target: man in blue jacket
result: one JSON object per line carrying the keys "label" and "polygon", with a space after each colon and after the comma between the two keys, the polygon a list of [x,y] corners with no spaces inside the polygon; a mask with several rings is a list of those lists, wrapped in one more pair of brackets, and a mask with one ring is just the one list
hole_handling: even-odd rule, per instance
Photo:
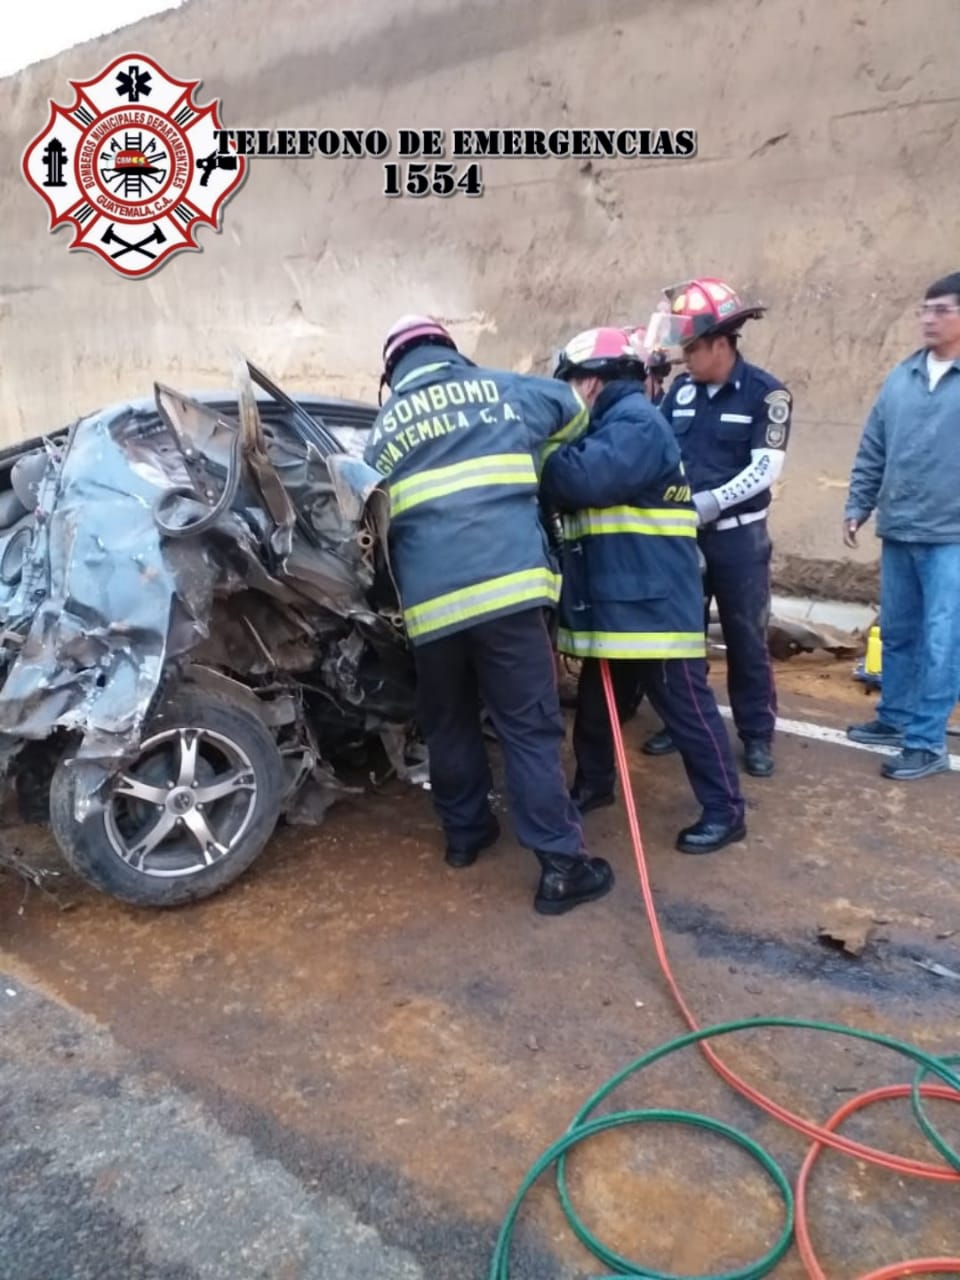
{"label": "man in blue jacket", "polygon": [[432,797],[447,839],[446,863],[464,868],[499,837],[499,825],[488,804],[492,780],[483,740],[480,700],[490,715],[503,751],[510,812],[519,842],[535,852],[542,869],[534,906],[541,914],[558,914],[606,894],[614,882],[608,862],[585,854],[579,816],[567,792],[560,753],[564,732],[553,653],[544,613],[559,599],[559,577],[538,508],[538,469],[551,450],[586,429],[588,411],[574,393],[553,381],[479,367],[459,353],[448,331],[428,316],[406,316],[389,331],[383,348],[384,380],[393,392],[374,423],[364,460],[383,476],[390,501],[390,552],[418,677],[418,717],[429,751]]}
{"label": "man in blue jacket", "polygon": [[855,742],[901,747],[901,754],[881,765],[883,775],[894,780],[914,780],[949,769],[945,727],[960,692],[960,271],[932,283],[919,310],[924,345],[890,372],[868,417],[852,471],[844,519],[844,542],[855,548],[857,530],[877,511],[877,534],[882,540],[881,576],[882,692],[874,721],[849,727],[848,736]]}
{"label": "man in blue jacket", "polygon": [[591,410],[589,431],[577,440],[561,444],[543,465],[542,492],[547,503],[564,513],[565,545],[559,650],[583,660],[574,730],[577,770],[572,793],[581,813],[612,802],[615,776],[612,738],[598,660],[608,659],[621,722],[645,693],[673,738],[702,811],[699,821],[678,833],[677,848],[688,854],[708,853],[745,838],[744,804],[728,736],[707,679],[702,587],[697,548],[697,516],[678,445],[665,419],[643,394],[644,365],[625,331],[606,327],[577,335],[560,354],[554,376],[569,383]]}

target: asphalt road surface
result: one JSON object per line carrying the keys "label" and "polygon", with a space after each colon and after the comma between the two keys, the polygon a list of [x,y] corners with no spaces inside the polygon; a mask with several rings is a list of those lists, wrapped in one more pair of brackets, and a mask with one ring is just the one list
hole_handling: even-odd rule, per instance
{"label": "asphalt road surface", "polygon": [[[244,880],[217,898],[184,910],[152,914],[112,902],[64,874],[54,881],[59,902],[0,875],[0,1280],[485,1280],[495,1234],[519,1180],[592,1091],[633,1057],[683,1030],[655,967],[621,807],[587,817],[590,846],[617,867],[615,893],[558,920],[537,917],[530,908],[537,867],[508,834],[470,870],[447,870],[427,794],[395,786],[333,809],[321,829],[283,829]],[[648,858],[668,947],[689,1000],[705,1023],[764,1014],[814,1017],[889,1032],[937,1053],[960,1052],[960,982],[922,965],[960,973],[960,780],[955,773],[900,787],[880,780],[877,756],[792,736],[779,739],[774,780],[747,780],[750,834],[746,843],[709,858],[688,859],[672,850],[674,833],[696,815],[677,759],[647,760],[636,748],[654,723],[645,710],[627,733]],[[741,1266],[771,1245],[780,1224],[781,1204],[747,1157],[698,1133],[667,1128],[603,1135],[571,1160],[572,1188],[589,1224],[613,1247],[657,1269],[688,1275]],[[921,1254],[960,1254],[959,1186],[911,1181],[828,1154],[812,1180],[814,1239],[831,1280]],[[851,1041],[759,1029],[721,1047],[732,1065],[778,1099],[821,1121],[854,1091],[911,1078],[907,1064]],[[795,1175],[806,1144],[732,1095],[691,1051],[621,1086],[613,1105],[691,1107],[745,1128]],[[512,1273],[516,1280],[574,1280],[604,1272],[568,1233],[547,1179],[521,1215]],[[871,707],[840,665],[798,659],[780,668],[784,717],[837,727]],[[849,1134],[897,1152],[933,1158],[903,1104],[889,1103],[849,1123]],[[47,831],[24,827],[3,833],[38,866],[63,870]],[[960,1145],[960,1111],[944,1102],[930,1111],[948,1139]],[[868,940],[858,956],[818,937],[820,927]],[[794,1252],[773,1273],[780,1280],[804,1275]]]}

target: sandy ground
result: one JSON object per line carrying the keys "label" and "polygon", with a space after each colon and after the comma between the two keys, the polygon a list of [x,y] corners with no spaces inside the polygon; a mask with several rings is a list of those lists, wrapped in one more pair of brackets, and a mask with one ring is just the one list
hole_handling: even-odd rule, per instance
{"label": "sandy ground", "polygon": [[[10,1193],[0,1205],[1,1280],[175,1280],[370,1276],[483,1280],[496,1230],[522,1174],[598,1085],[635,1056],[683,1030],[656,970],[620,806],[587,817],[589,843],[614,863],[619,882],[609,898],[554,921],[531,912],[536,865],[508,836],[468,871],[446,869],[427,793],[395,787],[336,808],[319,831],[283,830],[244,880],[216,900],[159,915],[126,908],[65,877],[59,891],[71,910],[0,878],[1,1168]],[[694,811],[677,759],[647,760],[637,748],[653,722],[645,709],[627,731],[647,854],[669,950],[690,1002],[705,1022],[763,1015],[811,1016],[895,1034],[938,1054],[960,1050],[960,982],[930,974],[917,959],[960,971],[960,847],[956,774],[898,788],[879,779],[877,756],[783,736],[775,780],[747,780],[749,840],[709,859],[687,859],[672,850],[672,838]],[[779,1202],[745,1156],[699,1134],[668,1128],[600,1137],[572,1161],[573,1185],[588,1221],[609,1244],[655,1268],[693,1275],[744,1264],[771,1244],[780,1222]],[[813,1178],[815,1239],[830,1277],[852,1276],[911,1255],[960,1253],[956,1187],[900,1178],[830,1155]],[[905,1063],[855,1042],[791,1032],[752,1031],[722,1051],[754,1083],[818,1120],[856,1090],[910,1078]],[[731,1095],[691,1052],[621,1086],[616,1105],[692,1107],[746,1128],[795,1175],[805,1144]],[[872,705],[843,663],[809,657],[778,665],[783,716],[842,726]],[[521,1218],[513,1276],[527,1280],[596,1275],[600,1269],[570,1237],[545,1181]],[[888,1149],[928,1156],[904,1106],[891,1102],[850,1124],[849,1132]],[[818,926],[840,898],[859,909],[872,934],[859,959],[819,942]],[[29,827],[6,832],[40,864],[60,866],[47,833]],[[960,1142],[957,1111],[942,1103],[932,1113],[950,1140]],[[804,1274],[794,1252],[773,1273],[784,1280]]]}

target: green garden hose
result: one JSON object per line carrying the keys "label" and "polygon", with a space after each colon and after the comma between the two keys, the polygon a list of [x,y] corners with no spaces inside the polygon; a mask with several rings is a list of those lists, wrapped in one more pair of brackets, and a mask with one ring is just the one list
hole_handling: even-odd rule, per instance
{"label": "green garden hose", "polygon": [[[949,1068],[960,1061],[960,1057],[938,1058],[895,1038],[850,1027],[813,1020],[768,1017],[721,1023],[678,1037],[641,1056],[605,1082],[578,1111],[565,1135],[543,1152],[524,1178],[501,1226],[488,1273],[488,1280],[510,1280],[509,1255],[513,1234],[524,1199],[536,1181],[556,1164],[559,1197],[569,1226],[580,1241],[612,1274],[594,1280],[615,1280],[621,1276],[645,1277],[649,1280],[759,1280],[770,1273],[791,1246],[794,1229],[794,1197],[788,1177],[767,1151],[738,1129],[697,1113],[677,1110],[635,1110],[618,1112],[591,1120],[587,1117],[628,1077],[690,1045],[734,1032],[764,1028],[791,1028],[843,1035],[889,1049],[915,1062],[919,1068],[913,1084],[913,1109],[921,1128],[934,1147],[953,1169],[960,1171],[960,1153],[950,1147],[924,1115],[920,1091],[923,1079],[933,1074],[955,1091],[960,1103],[960,1077]],[[776,1186],[784,1205],[784,1224],[776,1242],[755,1262],[738,1269],[697,1277],[681,1277],[626,1259],[605,1246],[581,1221],[572,1203],[566,1181],[566,1155],[571,1149],[595,1134],[628,1125],[652,1122],[678,1123],[709,1131],[742,1147],[757,1161]]]}

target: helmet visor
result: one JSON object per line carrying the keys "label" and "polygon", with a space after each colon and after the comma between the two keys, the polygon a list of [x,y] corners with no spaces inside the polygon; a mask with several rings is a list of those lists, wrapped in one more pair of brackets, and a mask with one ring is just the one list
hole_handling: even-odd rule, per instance
{"label": "helmet visor", "polygon": [[675,361],[682,359],[683,349],[696,339],[693,317],[672,313],[668,304],[660,304],[656,310],[652,313],[639,346],[640,352],[646,364],[657,363],[657,358]]}

